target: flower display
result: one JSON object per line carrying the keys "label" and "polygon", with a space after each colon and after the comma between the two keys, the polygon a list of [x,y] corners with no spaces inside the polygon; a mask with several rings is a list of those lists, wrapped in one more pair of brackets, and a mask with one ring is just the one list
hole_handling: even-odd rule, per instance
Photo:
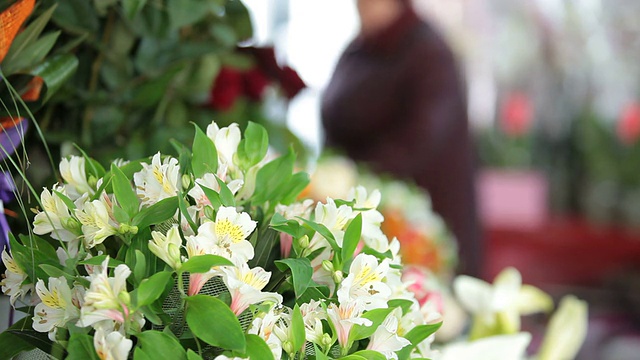
{"label": "flower display", "polygon": [[308,199],[300,195],[310,182],[307,173],[294,171],[295,154],[291,151],[278,157],[269,155],[266,129],[252,122],[242,131],[236,124],[222,128],[212,122],[205,131],[196,126],[192,147],[176,146],[177,156],[159,153],[139,160],[115,161],[106,167],[85,155],[66,158],[60,164],[61,182],[42,190],[34,208],[33,233],[10,238],[11,248],[4,251],[1,258],[7,269],[1,286],[17,309],[28,297],[36,306],[24,308],[28,315],[0,336],[0,358],[10,358],[25,351],[44,352],[55,358],[119,359],[136,358],[208,359],[320,359],[343,358],[400,359],[432,357],[437,353],[430,348],[441,319],[436,309],[425,308],[410,289],[412,282],[402,278],[403,266],[400,243],[382,232],[381,192],[356,186],[342,198]]}

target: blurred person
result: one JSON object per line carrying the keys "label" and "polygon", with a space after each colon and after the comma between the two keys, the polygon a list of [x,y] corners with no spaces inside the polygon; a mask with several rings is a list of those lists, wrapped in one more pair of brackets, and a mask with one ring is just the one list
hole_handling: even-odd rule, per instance
{"label": "blurred person", "polygon": [[482,256],[474,187],[475,157],[469,130],[464,86],[451,50],[434,29],[417,16],[409,0],[357,0],[357,8],[360,19],[360,31],[341,55],[322,99],[322,120],[325,133],[325,147],[343,152],[351,158],[368,166],[374,171],[414,182],[428,191],[431,197],[433,209],[442,216],[458,240],[460,252],[460,272],[480,277]]}

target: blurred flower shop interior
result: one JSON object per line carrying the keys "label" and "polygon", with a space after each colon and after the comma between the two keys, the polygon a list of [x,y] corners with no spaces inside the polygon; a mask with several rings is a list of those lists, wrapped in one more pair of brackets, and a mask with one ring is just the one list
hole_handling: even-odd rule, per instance
{"label": "blurred flower shop interior", "polygon": [[[457,299],[453,282],[458,272],[460,246],[446,221],[432,209],[429,193],[407,180],[373,173],[360,163],[325,148],[321,109],[324,94],[341,55],[360,30],[357,3],[374,0],[166,0],[130,0],[0,1],[0,88],[3,158],[0,185],[2,248],[9,247],[9,233],[27,233],[37,210],[29,186],[38,194],[59,178],[54,164],[71,155],[91,157],[106,165],[111,159],[139,159],[159,152],[171,153],[192,139],[194,124],[203,128],[213,120],[222,128],[236,123],[244,130],[250,121],[264,126],[271,142],[270,153],[283,154],[291,147],[299,157],[295,168],[310,174],[310,184],[301,192],[311,200],[346,199],[357,184],[380,191],[377,207],[384,219],[380,227],[387,237],[399,239],[409,288],[415,289],[417,300],[435,302],[444,319],[434,343],[446,344],[470,331],[468,319],[484,315],[471,309],[485,300],[487,308],[506,301],[497,288],[506,271],[515,270],[518,284],[532,285],[531,304],[520,304],[516,316],[524,315],[518,329],[532,334],[526,352],[528,357],[551,345],[544,339],[554,326],[550,318],[565,296],[574,296],[588,304],[588,327],[555,331],[561,342],[578,342],[571,357],[580,360],[632,360],[640,353],[640,47],[640,1],[629,0],[413,0],[414,11],[440,34],[452,51],[463,79],[476,168],[474,179],[477,215],[480,223],[479,280],[472,300]],[[11,308],[7,281],[3,285],[0,332],[25,316]],[[167,16],[150,15],[138,23],[132,20],[157,4]],[[25,112],[18,122],[10,115],[17,94]],[[206,23],[204,13],[217,15],[216,22]],[[568,358],[539,355],[539,359],[562,360]],[[3,253],[3,272],[10,268]],[[522,359],[496,356],[478,359]],[[16,8],[31,2],[27,12]]]}

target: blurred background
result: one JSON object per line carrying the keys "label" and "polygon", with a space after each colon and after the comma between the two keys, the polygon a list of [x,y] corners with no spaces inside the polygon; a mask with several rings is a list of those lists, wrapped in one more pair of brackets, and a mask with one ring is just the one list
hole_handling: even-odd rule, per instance
{"label": "blurred background", "polygon": [[[475,142],[478,171],[475,181],[484,247],[482,277],[489,282],[506,266],[515,266],[522,274],[523,282],[540,287],[557,299],[570,292],[589,302],[590,328],[579,359],[637,359],[640,352],[640,65],[640,1],[633,0],[413,0],[418,14],[436,27],[452,49],[465,80],[470,128]],[[215,119],[220,125],[251,120],[266,126],[276,150],[284,150],[291,142],[305,161],[299,165],[313,171],[324,146],[319,103],[341,53],[359,30],[356,1],[330,0],[154,1],[129,1],[41,0],[26,24],[22,36],[18,35],[2,63],[3,76],[14,85],[41,128],[31,127],[23,143],[28,157],[17,160],[37,190],[55,181],[54,165],[60,157],[80,152],[74,143],[101,162],[119,157],[135,159],[160,151],[170,151],[192,137],[192,123],[203,126]],[[4,200],[12,231],[20,232],[30,215],[19,212],[19,204]],[[13,99],[14,93],[1,82],[0,100]],[[525,325],[534,333],[544,319],[533,317]],[[24,116],[5,106],[0,115]],[[42,145],[41,133],[45,134],[51,153]],[[1,10],[18,1],[4,1]],[[25,190],[18,178],[18,189]]]}
{"label": "blurred background", "polygon": [[[640,3],[632,0],[415,0],[415,5],[420,15],[436,26],[456,54],[467,84],[468,111],[480,166],[476,185],[485,246],[483,276],[490,281],[504,266],[516,266],[522,273],[524,282],[536,285],[556,296],[573,293],[589,301],[591,317],[589,336],[580,355],[580,359],[635,359],[640,348],[640,108],[638,100],[640,80],[640,26],[635,14],[640,13]],[[308,86],[288,104],[286,125],[300,137],[314,155],[321,153],[323,136],[319,112],[322,92],[342,51],[358,31],[358,18],[353,1],[333,0],[314,2],[299,0],[246,0],[255,26],[254,43],[274,46],[278,58],[294,67]]]}

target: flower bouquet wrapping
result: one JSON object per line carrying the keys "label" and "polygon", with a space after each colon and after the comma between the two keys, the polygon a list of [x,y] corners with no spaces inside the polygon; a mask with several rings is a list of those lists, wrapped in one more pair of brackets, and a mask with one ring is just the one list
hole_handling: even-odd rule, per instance
{"label": "flower bouquet wrapping", "polygon": [[437,312],[425,312],[401,278],[400,244],[396,239],[388,240],[380,230],[381,217],[372,202],[373,194],[358,186],[347,199],[301,200],[300,194],[310,181],[306,173],[294,171],[295,157],[293,150],[279,157],[270,155],[266,130],[250,122],[242,134],[238,125],[220,128],[214,122],[204,131],[196,126],[192,147],[173,142],[177,156],[160,154],[136,161],[116,160],[106,167],[85,155],[66,158],[60,162],[60,182],[36,195],[35,215],[30,234],[10,237],[10,249],[3,250],[2,259],[7,269],[1,284],[13,305],[28,315],[0,335],[0,358],[43,355],[59,359],[239,359],[386,359],[431,358],[430,344],[440,324]]}

